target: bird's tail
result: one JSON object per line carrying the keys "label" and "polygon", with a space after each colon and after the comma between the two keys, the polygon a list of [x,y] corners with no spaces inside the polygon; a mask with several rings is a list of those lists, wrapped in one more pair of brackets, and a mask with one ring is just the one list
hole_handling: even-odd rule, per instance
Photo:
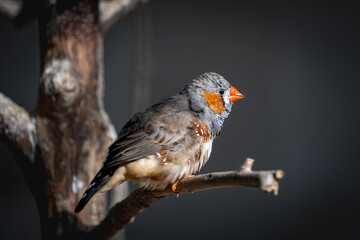
{"label": "bird's tail", "polygon": [[87,189],[83,195],[81,199],[77,205],[75,209],[75,213],[77,213],[81,211],[85,206],[94,194],[98,191],[110,180],[111,176],[109,175],[104,175],[102,174],[102,170],[100,170],[92,181],[89,185]]}

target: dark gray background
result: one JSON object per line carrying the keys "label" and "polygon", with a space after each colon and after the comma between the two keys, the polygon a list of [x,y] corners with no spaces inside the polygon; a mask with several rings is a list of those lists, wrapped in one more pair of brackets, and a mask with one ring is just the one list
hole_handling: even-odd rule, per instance
{"label": "dark gray background", "polygon": [[[238,167],[246,157],[256,158],[254,169],[284,169],[285,177],[280,184],[280,194],[276,197],[260,192],[256,189],[240,188],[216,190],[167,198],[138,215],[135,222],[127,227],[126,236],[130,239],[263,239],[360,239],[359,183],[360,151],[359,141],[360,41],[359,8],[355,6],[356,1],[321,2],[317,1],[177,1],[155,0],[145,6],[145,11],[151,11],[153,18],[153,56],[152,103],[179,91],[189,80],[206,71],[215,71],[221,74],[247,97],[236,103],[219,139],[215,143],[210,161],[201,172],[230,170]],[[39,65],[39,53],[36,21],[17,31],[8,21],[0,19],[0,90],[30,111],[35,103]],[[130,97],[135,60],[134,54],[135,24],[138,12],[134,12],[119,21],[107,35],[105,41],[106,108],[118,132],[130,115]],[[1,162],[0,175],[1,188],[0,209],[0,239],[39,239],[39,220],[34,200],[27,189],[21,173],[9,151],[1,144],[0,149]]]}

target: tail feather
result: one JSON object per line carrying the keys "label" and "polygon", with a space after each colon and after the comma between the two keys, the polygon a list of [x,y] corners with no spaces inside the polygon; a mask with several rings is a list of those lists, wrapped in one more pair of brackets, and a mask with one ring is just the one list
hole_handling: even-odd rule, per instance
{"label": "tail feather", "polygon": [[75,209],[75,213],[77,213],[81,211],[85,206],[94,194],[98,191],[110,180],[111,176],[109,175],[102,175],[100,170],[98,173],[90,184],[89,184],[88,188],[83,195],[81,199],[77,205]]}

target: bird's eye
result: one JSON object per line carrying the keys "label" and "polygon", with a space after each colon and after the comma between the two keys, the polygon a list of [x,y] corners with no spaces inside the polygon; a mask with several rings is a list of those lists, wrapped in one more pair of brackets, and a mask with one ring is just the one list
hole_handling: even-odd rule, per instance
{"label": "bird's eye", "polygon": [[224,94],[224,90],[220,90],[219,92],[221,95]]}

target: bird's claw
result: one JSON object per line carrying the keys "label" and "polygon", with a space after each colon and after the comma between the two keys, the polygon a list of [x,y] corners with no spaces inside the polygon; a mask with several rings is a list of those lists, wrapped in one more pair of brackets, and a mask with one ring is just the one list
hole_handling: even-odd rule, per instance
{"label": "bird's claw", "polygon": [[171,188],[174,193],[177,193],[176,190],[178,183],[181,179],[184,179],[193,177],[196,175],[186,175],[188,176],[184,176],[184,177],[177,180],[171,185]]}

